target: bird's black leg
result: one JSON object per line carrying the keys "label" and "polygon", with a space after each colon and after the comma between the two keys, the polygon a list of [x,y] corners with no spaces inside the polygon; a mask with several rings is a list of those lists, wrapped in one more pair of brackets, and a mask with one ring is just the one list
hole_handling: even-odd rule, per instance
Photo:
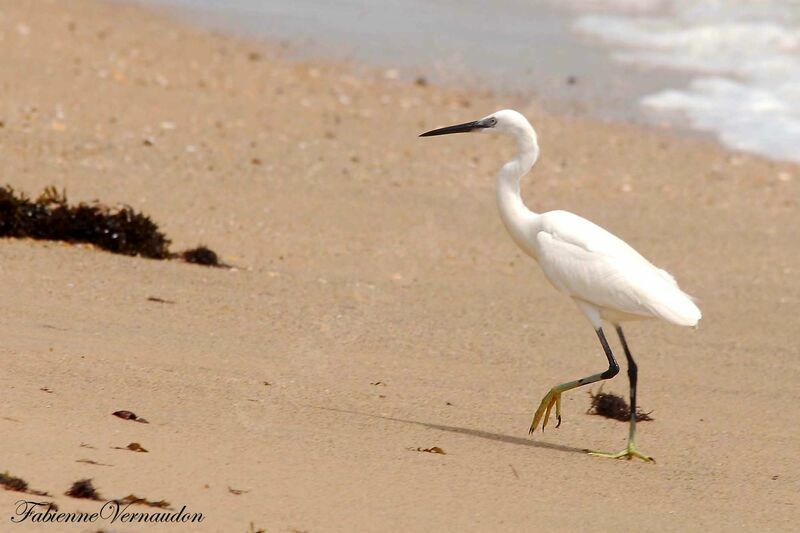
{"label": "bird's black leg", "polygon": [[[619,371],[619,366],[615,359],[606,339],[602,328],[598,328],[596,331],[598,337],[604,350],[606,356],[608,360],[609,366],[608,370],[601,374],[601,379],[610,379],[617,375]],[[625,350],[628,357],[629,355],[626,346]],[[633,360],[629,358],[629,362]]]}
{"label": "bird's black leg", "polygon": [[636,422],[636,396],[638,373],[638,368],[632,356],[623,333],[621,327],[617,325],[616,330],[625,353],[628,366],[628,374],[630,385],[630,406],[631,412],[630,416],[628,445],[625,450],[615,453],[589,452],[593,455],[614,458],[628,458],[636,457],[649,462],[656,462],[652,458],[641,453],[636,450],[635,440]]}
{"label": "bird's black leg", "polygon": [[596,382],[602,380],[610,379],[617,375],[619,371],[619,366],[616,361],[605,337],[602,328],[598,328],[596,332],[608,361],[609,367],[606,371],[573,381],[561,384],[552,388],[543,399],[533,418],[529,433],[533,433],[541,420],[542,422],[542,430],[546,425],[553,405],[556,406],[557,429],[560,425],[561,421],[561,394],[565,391]]}
{"label": "bird's black leg", "polygon": [[628,367],[628,374],[630,386],[630,402],[631,418],[630,422],[631,426],[631,435],[635,434],[636,414],[636,401],[638,373],[638,368],[631,354],[621,327],[617,325],[616,330],[625,353]]}

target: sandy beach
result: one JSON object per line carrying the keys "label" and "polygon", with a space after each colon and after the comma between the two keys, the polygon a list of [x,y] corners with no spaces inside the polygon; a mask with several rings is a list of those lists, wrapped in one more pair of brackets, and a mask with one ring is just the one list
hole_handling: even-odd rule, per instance
{"label": "sandy beach", "polygon": [[[0,468],[53,495],[47,498],[0,490],[0,522],[4,531],[250,531],[415,531],[790,531],[797,523],[799,499],[800,263],[800,167],[726,151],[709,141],[621,124],[556,115],[520,96],[440,87],[353,65],[289,60],[281,47],[206,32],[158,12],[115,2],[0,1],[0,160],[3,183],[34,196],[50,185],[65,189],[71,200],[127,204],[151,216],[179,249],[205,243],[236,268],[224,269],[120,256],[82,246],[24,240],[0,240]],[[583,388],[565,395],[562,427],[527,436],[532,413],[550,386],[604,369],[605,362],[590,325],[508,238],[496,212],[493,175],[514,147],[506,139],[474,136],[418,139],[425,129],[475,119],[507,106],[527,114],[539,132],[542,158],[522,187],[527,204],[537,211],[566,208],[616,233],[677,278],[705,312],[698,331],[650,321],[632,324],[625,330],[639,365],[639,403],[656,420],[639,424],[639,448],[658,459],[656,464],[590,458],[583,449],[618,450],[626,444],[627,424],[586,414],[591,399]],[[63,495],[74,481],[90,477],[104,501],[132,494],[204,514],[202,525],[10,523],[18,500],[54,501],[62,512],[96,511],[102,503]],[[625,371],[603,388],[627,396]],[[150,421],[144,425],[110,415],[127,409]],[[138,442],[148,453],[119,449]],[[415,451],[437,446],[445,455]]]}

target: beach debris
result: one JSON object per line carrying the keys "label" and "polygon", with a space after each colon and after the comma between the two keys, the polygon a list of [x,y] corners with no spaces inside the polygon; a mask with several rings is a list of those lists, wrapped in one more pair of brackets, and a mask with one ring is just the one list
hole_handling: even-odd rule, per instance
{"label": "beach debris", "polygon": [[101,463],[93,460],[87,459],[79,459],[75,461],[75,462],[88,464],[100,466],[106,466],[110,467],[114,465]]}
{"label": "beach debris", "polygon": [[234,489],[229,486],[228,489],[229,492],[233,494],[238,495],[244,494],[250,492],[250,490]]}
{"label": "beach debris", "polygon": [[175,304],[176,302],[172,300],[168,300],[157,297],[152,297],[152,296],[147,298],[147,302],[148,301],[159,303],[170,304]]}
{"label": "beach debris", "polygon": [[7,490],[42,496],[51,496],[46,492],[31,489],[26,481],[21,478],[12,475],[7,471],[0,473],[0,486]]}
{"label": "beach debris", "polygon": [[171,504],[165,500],[151,501],[145,498],[131,494],[121,499],[113,500],[121,504],[132,504],[145,505],[149,507],[153,507],[167,509],[171,509]]}
{"label": "beach debris", "polygon": [[182,259],[187,262],[210,266],[228,266],[219,262],[217,254],[204,246],[178,253],[174,253],[169,250],[170,241],[150,218],[126,205],[112,208],[97,202],[69,205],[64,191],[59,192],[55,187],[48,187],[34,200],[8,186],[0,187],[0,237],[17,238],[26,238],[89,244],[112,253],[156,259]]}
{"label": "beach debris", "polygon": [[255,529],[254,523],[250,521],[249,527],[250,525],[249,531],[246,533],[266,533],[266,530],[262,528]]}
{"label": "beach debris", "polygon": [[414,447],[408,448],[409,451],[413,451],[429,453],[438,454],[442,454],[442,455],[446,454],[443,449],[437,446],[432,447],[428,448]]}
{"label": "beach debris", "polygon": [[131,411],[123,410],[118,410],[111,414],[114,416],[116,416],[125,420],[132,420],[141,423],[145,423],[145,424],[149,423],[147,420],[139,417]]}
{"label": "beach debris", "polygon": [[169,257],[169,241],[149,218],[126,206],[114,210],[99,204],[91,205],[83,203],[76,206],[69,206],[64,192],[59,193],[54,187],[47,187],[37,199],[32,201],[23,194],[17,194],[9,186],[0,188],[0,236],[88,243],[115,253],[161,259]]}
{"label": "beach debris", "polygon": [[68,491],[65,492],[65,495],[76,498],[98,500],[96,501],[102,500],[93,485],[91,479],[87,478],[74,482]]}
{"label": "beach debris", "polygon": [[[85,479],[75,482],[73,485],[65,494],[71,497],[96,500],[103,500],[92,485],[91,479]],[[131,494],[130,494],[124,498],[112,500],[120,504],[136,504],[165,509],[171,509],[171,504],[165,500],[153,501]]]}
{"label": "beach debris", "polygon": [[22,492],[27,492],[28,488],[27,482],[20,478],[11,475],[7,473],[2,473],[0,476],[0,484],[7,490]]}
{"label": "beach debris", "polygon": [[52,390],[46,387],[41,387],[39,390],[44,392],[52,394],[53,392]]}
{"label": "beach debris", "polygon": [[148,450],[142,447],[138,442],[132,442],[125,447],[112,447],[112,449],[126,450],[143,453],[148,453]]}
{"label": "beach debris", "polygon": [[[591,399],[591,405],[586,414],[597,415],[616,420],[626,422],[630,420],[631,414],[630,408],[625,399],[612,393],[603,393],[601,388],[597,395],[590,391],[588,393]],[[647,413],[643,412],[637,406],[636,421],[650,421],[655,420],[649,416],[652,411]]]}
{"label": "beach debris", "polygon": [[516,479],[520,479],[520,477],[517,471],[512,464],[509,464],[509,468],[510,467],[513,474]]}
{"label": "beach debris", "polygon": [[201,265],[219,267],[225,267],[229,266],[220,262],[216,253],[210,249],[204,246],[199,246],[196,248],[187,250],[179,254],[182,259],[187,262]]}
{"label": "beach debris", "polygon": [[[65,494],[70,497],[95,500],[99,501],[104,499],[99,494],[92,484],[92,480],[87,478],[75,482]],[[120,504],[136,504],[167,509],[171,509],[170,503],[165,500],[153,501],[131,494],[123,498],[112,500]]]}
{"label": "beach debris", "polygon": [[378,385],[386,386],[386,383],[382,381],[377,381],[375,382],[371,382],[370,385],[375,386],[380,386]]}

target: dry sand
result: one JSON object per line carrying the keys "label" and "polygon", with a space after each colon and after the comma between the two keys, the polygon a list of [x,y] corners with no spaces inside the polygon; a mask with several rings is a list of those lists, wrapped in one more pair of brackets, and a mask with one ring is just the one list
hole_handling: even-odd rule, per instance
{"label": "dry sand", "polygon": [[[800,487],[798,431],[800,277],[800,168],[724,151],[709,142],[679,139],[629,126],[553,116],[522,98],[415,85],[353,67],[290,62],[278,48],[210,34],[135,7],[84,0],[61,2],[0,1],[0,160],[4,181],[33,195],[50,184],[65,188],[72,199],[127,203],[152,215],[180,248],[206,243],[239,268],[227,270],[133,258],[63,244],[7,240],[0,241],[0,361],[0,469],[25,478],[33,488],[50,492],[62,511],[96,511],[98,504],[62,495],[74,480],[90,476],[105,499],[134,494],[204,513],[203,531],[245,532],[252,524],[270,531],[591,531],[788,530],[797,522]],[[640,425],[639,447],[659,460],[656,465],[591,458],[580,450],[624,447],[627,425],[585,414],[590,401],[584,389],[565,395],[562,428],[527,437],[531,413],[551,385],[605,368],[594,333],[568,299],[557,293],[504,233],[494,205],[492,173],[512,148],[507,141],[482,137],[416,138],[425,128],[472,119],[504,106],[524,110],[540,132],[543,159],[522,186],[528,204],[539,211],[562,208],[582,214],[618,234],[677,277],[701,302],[705,320],[696,332],[650,321],[626,329],[640,368],[640,403],[656,420]],[[66,526],[9,523],[20,493],[0,490],[2,531],[57,531]],[[97,523],[74,530],[195,531],[197,526],[151,527]],[[125,408],[151,421],[143,425],[110,416]],[[624,371],[604,389],[628,394]],[[149,454],[112,449],[138,441]],[[410,451],[439,445],[447,455]]]}

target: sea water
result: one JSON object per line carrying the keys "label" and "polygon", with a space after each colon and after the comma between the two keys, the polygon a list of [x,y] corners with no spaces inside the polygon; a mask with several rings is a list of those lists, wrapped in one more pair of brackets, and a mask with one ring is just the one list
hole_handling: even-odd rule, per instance
{"label": "sea water", "polygon": [[653,69],[679,71],[692,75],[686,86],[669,86],[639,99],[641,105],[662,115],[675,113],[688,118],[692,127],[712,132],[727,146],[779,159],[800,162],[800,0],[750,0],[617,0],[582,2],[569,0],[577,9],[573,27],[579,34],[600,39],[613,47],[612,56],[618,61]]}
{"label": "sea water", "polygon": [[557,104],[601,117],[674,124],[712,133],[727,147],[800,163],[800,0],[291,0],[141,0],[186,8],[201,22],[219,28],[226,28],[268,38],[288,40],[298,50],[380,66],[414,70],[437,82],[519,91],[532,90]]}

